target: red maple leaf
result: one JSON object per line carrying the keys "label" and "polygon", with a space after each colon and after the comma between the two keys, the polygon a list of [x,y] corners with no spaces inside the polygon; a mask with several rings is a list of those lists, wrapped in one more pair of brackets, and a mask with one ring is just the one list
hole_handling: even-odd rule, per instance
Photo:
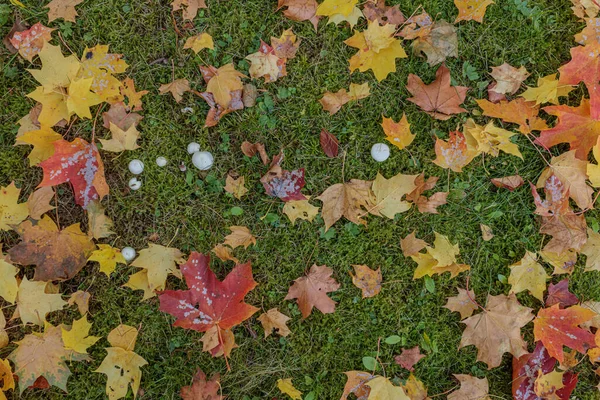
{"label": "red maple leaf", "polygon": [[[257,285],[252,276],[252,271],[250,263],[236,265],[223,281],[219,281],[215,274],[209,267],[210,257],[196,252],[192,252],[187,262],[180,267],[189,290],[166,290],[159,295],[160,305],[160,310],[173,315],[176,319],[174,326],[205,332],[215,327],[219,330],[219,347],[225,344],[220,332],[229,329],[239,324],[253,315],[258,309],[244,302],[244,297]],[[214,346],[210,350],[215,350]]]}
{"label": "red maple leaf", "polygon": [[597,85],[600,81],[600,47],[597,43],[592,45],[578,46],[570,49],[571,57],[571,61],[559,68],[560,78],[559,80],[561,84],[576,85],[583,81],[587,85]]}
{"label": "red maple leaf", "polygon": [[564,360],[563,345],[585,354],[587,349],[595,347],[594,335],[588,331],[579,327],[579,325],[593,318],[596,314],[594,311],[577,305],[564,309],[560,309],[558,304],[548,308],[541,309],[534,321],[534,333],[536,341],[541,341],[548,351],[548,353],[562,363]]}
{"label": "red maple leaf", "polygon": [[110,192],[104,176],[104,167],[97,148],[95,144],[91,144],[79,137],[70,142],[62,139],[54,142],[55,151],[53,156],[39,164],[44,173],[43,179],[38,187],[53,186],[69,181],[73,189],[76,203],[86,209],[90,202],[101,199]]}
{"label": "red maple leaf", "polygon": [[545,304],[546,307],[550,307],[558,303],[561,308],[568,307],[580,303],[576,295],[570,292],[568,287],[569,283],[569,279],[563,279],[555,285],[551,283],[548,288],[548,292]]}
{"label": "red maple leaf", "polygon": [[588,85],[588,90],[590,94],[590,99],[582,99],[579,107],[572,107],[564,105],[552,106],[542,108],[545,112],[551,115],[557,116],[558,122],[556,126],[550,129],[542,131],[540,137],[535,142],[547,148],[554,146],[560,143],[570,143],[570,150],[576,150],[575,156],[580,159],[586,160],[590,151],[596,143],[600,134],[600,92],[600,86],[596,85],[592,86]]}

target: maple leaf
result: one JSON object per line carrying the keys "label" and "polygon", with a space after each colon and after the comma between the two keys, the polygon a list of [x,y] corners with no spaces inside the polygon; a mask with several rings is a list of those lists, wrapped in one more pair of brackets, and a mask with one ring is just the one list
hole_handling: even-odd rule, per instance
{"label": "maple leaf", "polygon": [[334,312],[336,302],[330,299],[327,295],[328,292],[332,292],[338,290],[340,286],[331,275],[333,274],[333,270],[325,265],[321,266],[314,264],[307,275],[296,279],[290,288],[284,300],[296,299],[304,320],[311,314],[313,307],[315,307],[325,314]]}
{"label": "maple leaf", "polygon": [[399,5],[391,6],[385,6],[385,0],[368,0],[364,5],[363,10],[363,14],[369,21],[373,21],[377,20],[381,25],[387,24],[398,25],[404,23],[406,19],[400,10]]}
{"label": "maple leaf", "polygon": [[546,282],[549,277],[542,265],[538,263],[536,254],[526,251],[526,253],[522,259],[518,262],[509,266],[511,271],[507,282],[511,285],[511,289],[510,293],[519,293],[525,290],[527,290],[535,297],[541,301],[543,301],[543,294],[546,289]]}
{"label": "maple leaf", "polygon": [[302,400],[302,393],[293,386],[291,377],[284,379],[277,379],[277,385],[278,389],[283,393],[287,395],[293,400]]}
{"label": "maple leaf", "polygon": [[233,250],[232,248],[228,246],[224,246],[223,244],[217,244],[211,251],[222,261],[232,261],[236,263],[236,264],[240,262],[239,261],[236,257],[233,256]]}
{"label": "maple leaf", "polygon": [[357,4],[359,0],[324,0],[324,2],[319,5],[317,9],[316,14],[320,16],[331,16],[337,14],[341,14],[347,16],[351,14],[354,8]]}
{"label": "maple leaf", "polygon": [[395,122],[392,118],[387,118],[382,115],[382,121],[381,125],[388,141],[400,149],[403,149],[409,146],[413,141],[417,134],[412,134],[410,130],[410,125],[404,112],[399,122]]}
{"label": "maple leaf", "polygon": [[570,0],[574,4],[571,8],[576,16],[582,19],[587,18],[585,17],[591,18],[595,18],[598,14],[600,10],[600,6],[598,6],[594,0]]}
{"label": "maple leaf", "polygon": [[351,274],[353,284],[362,291],[362,298],[368,298],[376,296],[381,290],[382,279],[381,268],[374,270],[365,265],[353,265],[355,271],[355,275]]}
{"label": "maple leaf", "polygon": [[18,291],[18,283],[16,277],[18,270],[15,266],[10,263],[2,252],[1,244],[0,247],[0,274],[3,278],[0,282],[0,297],[4,299],[7,302],[12,304],[15,302]]}
{"label": "maple leaf", "polygon": [[522,98],[518,98],[511,101],[502,100],[497,103],[490,102],[484,99],[475,101],[483,111],[483,115],[501,119],[505,122],[519,124],[519,132],[526,134],[530,133],[534,130],[544,130],[548,129],[546,122],[542,119],[538,117],[539,110],[539,106]]}
{"label": "maple leaf", "polygon": [[297,200],[303,200],[307,198],[301,193],[301,189],[305,186],[305,172],[304,168],[290,171],[284,170],[277,163],[274,164],[260,180],[263,185],[266,193],[270,196],[279,198],[284,201]]}
{"label": "maple leaf", "polygon": [[[585,18],[586,23],[586,27],[579,33],[575,35],[575,41],[583,45],[596,45],[600,44],[600,36],[597,31],[598,18]],[[599,7],[593,5],[597,8]]]}
{"label": "maple leaf", "polygon": [[233,99],[232,92],[244,89],[240,78],[245,78],[246,76],[240,72],[236,71],[232,63],[223,66],[218,69],[212,66],[207,67],[199,66],[204,79],[207,84],[207,92],[211,94],[218,105],[225,109],[229,108]]}
{"label": "maple leaf", "polygon": [[392,25],[385,25],[381,26],[378,22],[369,21],[367,30],[360,32],[355,32],[354,36],[344,41],[344,43],[359,50],[350,60],[350,71],[352,72],[357,69],[362,72],[372,69],[377,80],[381,81],[387,77],[389,73],[396,71],[395,58],[406,58],[407,56],[401,45],[401,41],[394,38],[395,27]]}
{"label": "maple leaf", "polygon": [[423,53],[426,55],[428,64],[432,66],[442,63],[449,57],[458,57],[458,39],[455,26],[445,21],[441,20],[433,23],[427,31],[427,35],[422,35],[418,37],[413,41],[411,46],[414,53],[419,55]]}
{"label": "maple leaf", "polygon": [[487,378],[477,378],[469,375],[461,374],[454,374],[454,377],[459,381],[461,386],[460,389],[449,394],[447,398],[449,400],[476,400],[492,400],[488,395],[489,391],[489,384]]}
{"label": "maple leaf", "polygon": [[368,97],[370,93],[368,82],[360,85],[351,83],[348,91],[345,89],[341,89],[337,92],[334,93],[327,91],[319,101],[325,111],[328,111],[332,115],[338,112],[342,106],[352,100],[356,101]]}
{"label": "maple leaf", "polygon": [[321,147],[324,152],[329,158],[333,158],[337,157],[339,149],[339,142],[335,135],[324,129],[322,129],[320,133],[320,143]]}
{"label": "maple leaf", "polygon": [[127,264],[127,262],[121,253],[120,249],[118,249],[106,244],[98,244],[98,250],[93,251],[91,255],[88,259],[88,261],[97,261],[100,265],[100,271],[108,276],[113,272],[116,268],[117,263],[123,264]]}
{"label": "maple leaf", "polygon": [[248,228],[244,226],[231,226],[227,229],[230,229],[232,233],[225,237],[224,244],[229,245],[233,249],[243,245],[245,249],[251,245],[256,245],[256,239]]}
{"label": "maple leaf", "polygon": [[581,249],[582,254],[586,255],[587,259],[586,260],[585,271],[600,271],[600,233],[595,232],[589,228],[587,230],[588,239]]}
{"label": "maple leaf", "polygon": [[65,349],[74,351],[81,354],[88,354],[86,349],[96,343],[101,337],[90,336],[89,333],[92,324],[87,321],[87,316],[85,315],[78,320],[74,320],[71,329],[66,329],[61,326],[62,334],[62,338]]}
{"label": "maple leaf", "polygon": [[178,79],[166,84],[164,84],[159,87],[159,93],[162,94],[169,92],[172,94],[176,102],[180,103],[183,98],[183,93],[191,91],[188,79]]}
{"label": "maple leaf", "polygon": [[414,370],[413,366],[426,356],[421,354],[419,346],[416,346],[410,349],[403,349],[402,353],[394,357],[395,363],[410,371]]}
{"label": "maple leaf", "polygon": [[567,96],[575,88],[570,85],[561,84],[556,78],[556,74],[552,74],[538,79],[536,88],[530,87],[520,95],[527,101],[535,101],[536,105],[549,102],[553,104],[559,104],[559,97]]}
{"label": "maple leaf", "polygon": [[516,156],[523,159],[522,155],[519,150],[518,146],[509,139],[517,133],[498,128],[494,124],[491,120],[487,125],[483,126],[476,124],[472,119],[468,119],[464,127],[464,133],[468,146],[476,150],[477,154],[484,153],[489,154],[494,157],[498,156],[500,151]]}
{"label": "maple leaf", "polygon": [[545,303],[545,307],[548,308],[558,303],[561,308],[565,308],[579,303],[578,298],[574,294],[569,291],[568,287],[569,283],[568,279],[563,279],[555,285],[551,283],[549,286],[548,291],[547,297]]}
{"label": "maple leaf", "polygon": [[115,233],[110,230],[113,228],[113,223],[111,219],[105,215],[105,210],[99,201],[92,201],[88,206],[87,210],[88,222],[88,234],[96,239],[105,238],[115,234]]}
{"label": "maple leaf", "polygon": [[102,145],[102,150],[112,152],[116,152],[118,153],[127,150],[134,150],[140,147],[137,143],[137,141],[140,137],[139,131],[137,129],[134,125],[130,126],[128,130],[124,131],[116,125],[111,122],[110,125],[110,130],[112,134],[112,138],[110,140],[100,139],[99,140]]}
{"label": "maple leaf", "polygon": [[89,237],[80,230],[80,224],[76,223],[62,230],[46,215],[34,225],[30,220],[20,223],[17,232],[23,240],[8,251],[12,261],[24,265],[36,265],[34,279],[44,281],[72,279],[85,265],[88,257],[95,248],[95,246]]}
{"label": "maple leaf", "polygon": [[143,117],[135,112],[128,112],[127,108],[123,102],[117,102],[119,103],[112,104],[109,110],[103,113],[103,126],[108,129],[110,128],[110,124],[112,123],[117,126],[124,131],[128,130],[132,126],[137,126],[139,122]]}
{"label": "maple leaf", "polygon": [[283,13],[285,17],[295,21],[310,21],[316,32],[320,17],[316,15],[318,4],[315,0],[278,0],[277,10],[286,7]]}
{"label": "maple leaf", "polygon": [[416,231],[414,231],[401,240],[400,244],[404,256],[407,257],[417,254],[419,252],[427,246],[427,242],[421,239],[416,238]]}
{"label": "maple leaf", "polygon": [[27,203],[18,203],[18,199],[21,191],[21,189],[16,188],[14,181],[6,187],[0,187],[0,230],[6,230],[6,231],[14,229],[14,227],[27,218],[29,211]]}
{"label": "maple leaf", "polygon": [[[134,81],[130,78],[126,78],[122,83],[120,90],[121,96],[127,97],[127,111],[133,110],[134,111],[142,111],[142,97],[150,92],[146,90],[140,91],[136,91]],[[143,117],[140,117],[135,114],[137,118],[141,119]],[[127,128],[122,127],[123,130]]]}
{"label": "maple leaf", "polygon": [[[0,311],[0,349],[4,348],[5,347],[9,344],[10,340],[7,332],[5,328],[6,328],[6,320],[4,315],[2,311]],[[0,365],[0,381],[1,381],[7,377],[3,377],[3,373],[1,371],[2,365]],[[12,378],[12,373],[11,376]]]}
{"label": "maple leaf", "polygon": [[13,35],[8,37],[10,44],[18,51],[21,56],[31,62],[33,59],[40,51],[46,43],[52,39],[51,33],[55,30],[53,28],[49,28],[38,22],[30,27],[30,28],[19,32],[15,32]]}
{"label": "maple leaf", "polygon": [[[184,261],[182,252],[177,249],[150,243],[148,248],[140,251],[138,256],[130,266],[142,268],[142,270],[131,276],[128,282],[124,285],[135,290],[146,288],[144,299],[148,298],[146,294],[151,293],[151,297],[155,296],[154,292],[162,290],[165,288],[167,276],[171,274],[181,279],[181,271],[177,268],[177,264]],[[136,279],[141,279],[144,285],[143,288],[137,287],[136,283],[140,283]]]}
{"label": "maple leaf", "polygon": [[67,303],[63,301],[60,294],[50,294],[45,291],[48,286],[48,282],[29,281],[25,276],[20,283],[16,298],[17,310],[18,315],[24,324],[31,323],[41,326],[46,322],[45,316],[51,312],[63,309]]}
{"label": "maple leaf", "polygon": [[61,18],[65,21],[75,22],[75,17],[79,15],[74,7],[78,5],[84,1],[82,0],[53,0],[44,7],[49,9],[48,16],[48,22],[52,22],[56,19]]}
{"label": "maple leaf", "polygon": [[55,151],[52,157],[39,164],[44,171],[44,178],[38,187],[53,186],[63,183],[69,182],[73,188],[76,203],[86,209],[90,202],[101,199],[110,192],[104,176],[104,167],[95,144],[91,144],[80,138],[76,138],[71,142],[60,140],[54,142]]}
{"label": "maple leaf", "polygon": [[310,196],[305,200],[294,200],[286,202],[284,206],[282,211],[287,215],[293,225],[295,225],[295,221],[298,219],[308,220],[311,223],[319,212],[319,207],[314,206],[309,203]]}
{"label": "maple leaf", "polygon": [[223,107],[215,102],[215,100],[212,94],[207,92],[200,93],[200,96],[206,101],[210,108],[206,118],[204,127],[211,127],[217,125],[222,117],[236,110],[240,110],[244,108],[244,104],[242,100],[242,90],[237,90],[230,92],[231,97],[231,101],[228,107]]}
{"label": "maple leaf", "polygon": [[77,292],[73,293],[70,297],[68,301],[68,305],[71,306],[75,304],[77,305],[79,313],[84,316],[89,310],[89,303],[91,296],[89,292],[78,290]]}
{"label": "maple leaf", "polygon": [[279,38],[275,37],[271,37],[271,46],[273,49],[273,53],[279,58],[288,60],[289,59],[295,58],[297,52],[301,41],[297,37],[293,32],[292,28],[285,30]]}
{"label": "maple leaf", "polygon": [[529,73],[524,66],[517,68],[513,67],[506,62],[501,65],[496,67],[492,67],[492,71],[490,74],[496,81],[496,85],[491,90],[500,94],[513,94],[518,91],[523,81],[525,81],[530,74]]}
{"label": "maple leaf", "polygon": [[493,178],[490,180],[492,184],[499,188],[504,188],[512,192],[513,191],[524,184],[523,178],[519,175],[510,176],[499,178]]}
{"label": "maple leaf", "polygon": [[138,392],[142,374],[140,368],[145,365],[147,365],[147,361],[133,351],[129,351],[119,347],[106,347],[107,355],[103,360],[100,366],[93,372],[102,373],[107,375],[106,393],[110,400],[120,399],[126,397],[130,384],[135,398]]}
{"label": "maple leaf", "polygon": [[558,253],[542,249],[539,253],[545,261],[554,267],[553,275],[562,274],[566,273],[570,274],[574,271],[574,267],[577,261],[577,252],[571,249],[566,250],[562,253]]}
{"label": "maple leaf", "polygon": [[205,32],[204,32],[197,35],[189,37],[186,41],[184,45],[184,49],[191,49],[197,54],[203,49],[209,49],[214,50],[214,44],[213,39],[211,35]]}
{"label": "maple leaf", "polygon": [[598,140],[592,149],[594,158],[598,164],[588,163],[586,172],[589,180],[592,186],[596,188],[600,187],[600,136]]}
{"label": "maple leaf", "polygon": [[393,220],[395,215],[409,210],[413,204],[402,199],[406,195],[414,191],[416,187],[415,182],[417,175],[407,175],[399,174],[389,179],[384,178],[379,172],[372,184],[372,191],[375,198],[375,204],[373,208],[368,210],[371,213],[377,215],[381,214]]}
{"label": "maple leaf", "polygon": [[418,266],[413,275],[413,279],[418,279],[426,275],[431,277],[435,274],[441,274],[445,272],[450,272],[452,278],[456,276],[461,272],[468,270],[471,266],[464,264],[457,264],[456,257],[459,253],[459,248],[458,244],[452,245],[447,237],[436,232],[435,233],[434,247],[426,246],[426,253],[418,253],[412,256],[413,261],[417,262]]}
{"label": "maple leaf", "polygon": [[232,194],[235,198],[240,199],[248,192],[248,189],[244,186],[245,182],[245,178],[242,176],[237,178],[233,178],[229,173],[226,178],[226,184],[224,188],[226,192]]}
{"label": "maple leaf", "polygon": [[454,131],[449,133],[449,137],[448,142],[438,138],[435,144],[436,159],[432,161],[437,165],[445,169],[450,169],[455,172],[462,172],[462,168],[469,164],[473,159],[478,154],[476,150],[469,146],[464,134],[459,131]]}
{"label": "maple leaf", "polygon": [[425,85],[420,77],[411,73],[408,78],[407,90],[414,96],[406,99],[416,104],[435,119],[446,120],[450,118],[452,114],[456,114],[468,111],[459,105],[464,102],[468,88],[459,86],[450,86],[450,73],[448,69],[445,65],[441,65],[436,72],[436,78],[430,85]]}
{"label": "maple leaf", "polygon": [[467,326],[463,333],[459,348],[475,344],[478,350],[477,361],[485,362],[489,369],[499,366],[502,361],[502,355],[506,352],[510,352],[515,358],[527,353],[526,343],[521,336],[520,329],[533,319],[532,309],[520,305],[513,293],[509,296],[502,295],[494,296],[488,295],[486,310],[460,322]]}
{"label": "maple leaf", "polygon": [[437,214],[437,207],[446,204],[448,192],[437,192],[428,198],[422,194],[426,191],[433,189],[437,183],[438,177],[430,177],[426,181],[422,172],[415,180],[416,188],[410,193],[406,195],[406,200],[413,202],[421,213],[430,213]]}
{"label": "maple leaf", "polygon": [[586,308],[576,305],[564,309],[560,309],[558,304],[549,308],[541,309],[534,321],[534,335],[536,341],[541,341],[550,355],[562,363],[564,359],[563,345],[584,354],[588,348],[595,347],[594,335],[588,331],[577,326],[592,319],[597,314]]}
{"label": "maple leaf", "polygon": [[19,386],[21,395],[28,387],[33,385],[36,380],[41,377],[45,378],[49,385],[55,386],[66,392],[67,390],[67,381],[71,373],[66,363],[67,360],[72,361],[80,361],[89,360],[88,356],[65,348],[62,338],[62,330],[61,326],[54,326],[46,324],[43,334],[28,334],[21,341],[15,342],[18,346],[8,357],[15,365],[15,373],[19,379]]}
{"label": "maple leaf", "polygon": [[411,372],[405,384],[402,386],[406,393],[408,397],[412,400],[427,400],[428,398],[427,394],[427,390],[422,382],[414,376],[415,375]]}
{"label": "maple leaf", "polygon": [[462,320],[471,316],[475,310],[479,309],[478,308],[477,304],[471,299],[475,299],[475,293],[471,290],[467,292],[467,290],[461,288],[457,288],[458,292],[457,296],[447,298],[447,302],[444,308],[446,308],[453,312],[459,312]]}
{"label": "maple leaf", "polygon": [[577,46],[570,49],[571,59],[569,62],[558,69],[560,76],[559,80],[560,84],[571,85],[576,85],[583,81],[589,88],[596,86],[600,80],[600,64],[598,60],[600,53],[600,44],[591,44],[584,46]]}
{"label": "maple leaf", "polygon": [[[159,295],[160,305],[159,309],[172,315],[176,318],[174,326],[205,332],[213,328],[221,330],[229,330],[252,316],[258,309],[244,302],[244,297],[257,285],[252,276],[252,272],[250,263],[236,265],[223,281],[219,281],[216,276],[209,268],[210,257],[193,251],[187,262],[180,267],[189,290],[167,290]],[[208,349],[215,355],[220,351],[224,344],[219,333],[219,339],[216,344]]]}
{"label": "maple leaf", "polygon": [[125,72],[128,67],[127,63],[122,59],[122,55],[109,53],[109,45],[98,45],[91,48],[86,47],[81,58],[81,66],[77,78],[91,78],[93,80],[89,88],[100,97],[102,101],[106,101],[113,103],[124,100],[121,94],[122,84],[113,74],[121,73]]}
{"label": "maple leaf", "polygon": [[128,351],[132,351],[134,350],[138,334],[138,330],[134,327],[122,324],[120,324],[109,333],[107,337],[108,342],[114,347],[121,348]]}
{"label": "maple leaf", "polygon": [[407,40],[410,40],[427,37],[431,32],[434,22],[430,15],[423,11],[421,14],[413,15],[407,20],[398,35]]}
{"label": "maple leaf", "polygon": [[[371,181],[366,181],[354,179],[349,182],[336,184],[331,186],[322,193],[317,199],[323,202],[322,215],[325,222],[326,232],[337,221],[343,216],[353,223],[366,225],[366,222],[360,218],[368,213],[367,212],[373,209],[375,205],[374,196],[370,189],[371,185]],[[363,207],[367,211],[363,211]]]}
{"label": "maple leaf", "polygon": [[171,4],[173,11],[183,10],[182,15],[184,20],[193,20],[197,15],[199,9],[204,8],[208,8],[204,0],[174,0]]}
{"label": "maple leaf", "polygon": [[[82,65],[73,54],[65,58],[59,46],[55,46],[47,43],[39,53],[39,57],[42,64],[42,68],[38,70],[29,69],[28,72],[42,85],[42,89],[44,93],[48,94],[60,87],[68,87]],[[41,123],[44,123],[44,111],[42,108],[42,112],[38,118]],[[55,124],[47,124],[51,126]],[[31,94],[27,96],[31,97]]]}
{"label": "maple leaf", "polygon": [[494,4],[494,1],[490,0],[454,0],[454,3],[458,9],[459,13],[454,23],[461,21],[468,21],[473,20],[480,23],[483,23],[483,18],[485,14],[486,10],[489,5]]}
{"label": "maple leaf", "polygon": [[347,376],[347,381],[345,385],[343,393],[340,400],[347,400],[348,395],[353,394],[356,396],[357,400],[367,400],[370,393],[370,388],[365,384],[376,377],[370,373],[361,371],[348,371],[343,373]]}
{"label": "maple leaf", "polygon": [[541,398],[554,399],[560,399],[557,394],[558,391],[564,388],[563,382],[563,378],[564,372],[553,371],[543,375],[540,370],[539,375],[534,384],[534,389],[537,396]]}
{"label": "maple leaf", "polygon": [[261,41],[258,51],[247,56],[246,59],[250,61],[250,66],[249,71],[251,78],[258,78],[263,77],[265,82],[275,82],[278,78],[287,76],[285,59],[280,58],[274,54],[274,49],[262,40]]}
{"label": "maple leaf", "polygon": [[220,376],[217,372],[208,380],[205,373],[198,368],[192,380],[192,385],[182,387],[180,394],[183,400],[224,400],[224,396],[217,394],[221,391]]}
{"label": "maple leaf", "polygon": [[381,376],[377,376],[364,384],[371,389],[368,398],[370,400],[410,400],[402,387],[394,386],[391,381],[387,378]]}
{"label": "maple leaf", "polygon": [[265,165],[269,164],[269,158],[266,152],[265,147],[262,143],[251,143],[247,141],[244,141],[241,146],[241,150],[244,155],[248,157],[254,157],[258,153],[260,157],[263,164]]}
{"label": "maple leaf", "polygon": [[34,146],[28,157],[31,166],[36,165],[52,156],[55,150],[54,145],[55,141],[62,139],[61,135],[57,133],[49,127],[43,125],[37,130],[25,132],[24,134],[19,137],[19,144],[29,144]]}
{"label": "maple leaf", "polygon": [[280,336],[287,337],[291,332],[286,325],[287,321],[291,319],[280,312],[279,312],[277,308],[273,308],[262,314],[257,318],[261,323],[265,333],[265,338],[271,335],[272,331],[276,331]]}
{"label": "maple leaf", "polygon": [[3,383],[0,387],[0,398],[6,399],[4,392],[15,388],[13,374],[9,361],[0,359],[0,383]]}

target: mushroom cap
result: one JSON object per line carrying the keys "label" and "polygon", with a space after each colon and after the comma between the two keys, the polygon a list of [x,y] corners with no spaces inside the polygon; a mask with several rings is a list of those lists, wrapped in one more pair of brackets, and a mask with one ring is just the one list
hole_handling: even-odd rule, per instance
{"label": "mushroom cap", "polygon": [[156,164],[160,167],[164,167],[167,163],[167,159],[164,157],[161,156],[156,158]]}
{"label": "mushroom cap", "polygon": [[382,143],[377,143],[372,146],[371,151],[371,155],[374,160],[378,162],[382,162],[388,159],[390,155],[390,149],[386,144]]}
{"label": "mushroom cap", "polygon": [[211,168],[213,164],[214,160],[213,156],[210,152],[204,151],[200,151],[193,154],[192,158],[192,162],[197,169],[202,170],[207,170]]}
{"label": "mushroom cap", "polygon": [[137,190],[141,188],[142,182],[143,181],[141,181],[134,177],[135,178],[131,178],[128,183],[129,188],[133,190]]}
{"label": "mushroom cap", "polygon": [[124,247],[121,251],[121,253],[125,260],[128,262],[132,260],[136,257],[136,250],[131,247]]}
{"label": "mushroom cap", "polygon": [[200,146],[199,144],[195,142],[192,142],[187,145],[187,151],[189,154],[193,154],[199,151],[200,151]]}
{"label": "mushroom cap", "polygon": [[142,173],[144,169],[144,163],[138,159],[134,159],[129,162],[128,166],[129,170],[132,174],[137,175]]}

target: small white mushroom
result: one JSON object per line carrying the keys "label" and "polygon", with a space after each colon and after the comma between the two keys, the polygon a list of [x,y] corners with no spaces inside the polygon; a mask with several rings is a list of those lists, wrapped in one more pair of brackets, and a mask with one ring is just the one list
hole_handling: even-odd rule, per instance
{"label": "small white mushroom", "polygon": [[199,144],[195,142],[192,142],[187,145],[187,150],[188,154],[193,154],[199,151],[200,151],[200,146]]}
{"label": "small white mushroom", "polygon": [[207,170],[211,168],[213,164],[214,159],[211,153],[206,151],[200,151],[193,154],[192,158],[192,162],[194,166],[200,170]]}
{"label": "small white mushroom", "polygon": [[389,148],[386,144],[382,143],[378,143],[374,145],[373,145],[371,149],[371,155],[374,160],[378,162],[382,162],[388,159],[390,155],[390,150]]}
{"label": "small white mushroom", "polygon": [[128,262],[132,260],[136,257],[136,250],[131,247],[124,247],[121,251],[121,253],[124,259]]}
{"label": "small white mushroom", "polygon": [[135,175],[138,175],[142,173],[144,169],[144,163],[138,159],[134,159],[129,162],[128,167],[131,173]]}
{"label": "small white mushroom", "polygon": [[156,164],[160,167],[164,167],[167,163],[167,159],[164,157],[161,156],[156,158]]}
{"label": "small white mushroom", "polygon": [[130,179],[128,183],[129,188],[134,191],[140,189],[142,184],[142,181],[141,181],[134,177],[135,178]]}

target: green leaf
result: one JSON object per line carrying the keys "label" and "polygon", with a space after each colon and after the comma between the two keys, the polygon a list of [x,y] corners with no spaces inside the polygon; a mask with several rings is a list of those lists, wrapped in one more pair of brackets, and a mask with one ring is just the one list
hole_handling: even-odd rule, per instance
{"label": "green leaf", "polygon": [[397,335],[393,335],[388,337],[384,340],[386,344],[393,345],[398,343],[401,342],[402,338],[399,336]]}
{"label": "green leaf", "polygon": [[431,294],[435,293],[435,281],[430,277],[428,276],[424,276],[425,286],[428,292],[433,293]]}
{"label": "green leaf", "polygon": [[238,216],[243,215],[243,211],[244,212],[242,208],[235,206],[236,207],[232,207],[230,210],[231,215],[236,216]]}
{"label": "green leaf", "polygon": [[368,370],[373,371],[377,369],[378,364],[377,360],[374,357],[366,356],[362,358],[362,360],[364,367]]}

